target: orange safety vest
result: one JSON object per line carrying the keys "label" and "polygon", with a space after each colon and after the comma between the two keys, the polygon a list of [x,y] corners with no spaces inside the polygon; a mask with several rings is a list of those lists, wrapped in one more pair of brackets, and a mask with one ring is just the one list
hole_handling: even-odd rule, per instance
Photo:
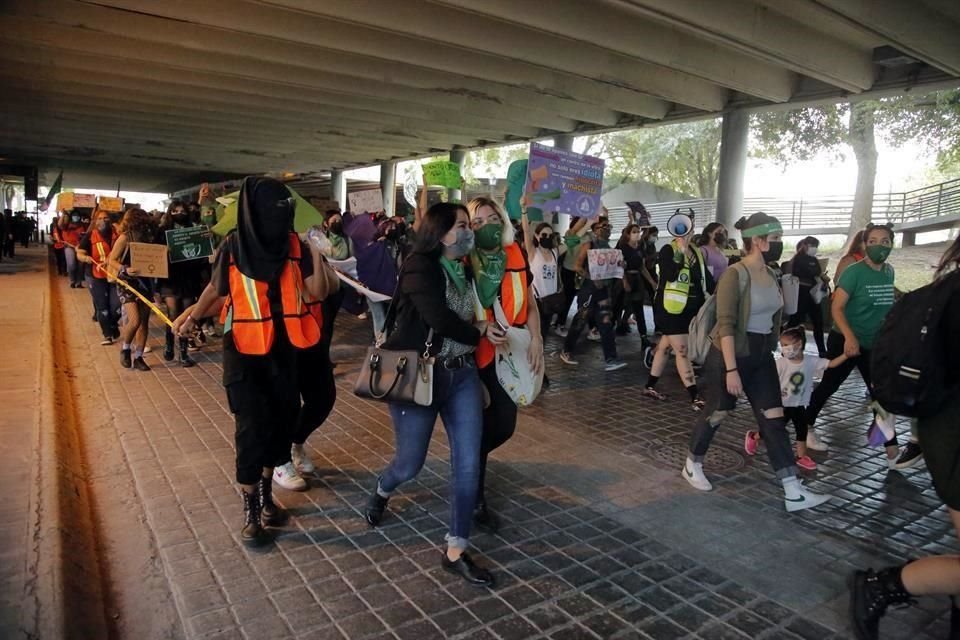
{"label": "orange safety vest", "polygon": [[106,263],[111,251],[111,243],[102,237],[98,230],[94,229],[91,233],[90,237],[91,251],[91,256],[95,262],[93,266],[92,273],[95,278],[102,279],[106,279],[107,275],[96,263]]}
{"label": "orange safety vest", "polygon": [[307,309],[311,316],[313,317],[317,324],[322,338],[323,323],[322,304],[322,300],[312,300],[310,296],[304,291],[304,298]]}
{"label": "orange safety vest", "polygon": [[[527,280],[527,265],[522,252],[517,242],[505,247],[506,259],[505,270],[500,289],[500,302],[510,326],[524,326],[527,321],[529,284]],[[483,368],[493,363],[495,355],[495,346],[485,337],[481,337],[475,353],[476,362],[479,368]],[[484,310],[488,322],[494,322],[494,315],[493,308]]]}
{"label": "orange safety vest", "polygon": [[[231,254],[229,268],[229,295],[221,313],[221,322],[225,327],[225,333],[231,332],[235,346],[240,353],[248,355],[267,355],[273,344],[275,332],[268,292],[269,284],[247,277],[237,268]],[[298,236],[291,232],[288,261],[280,273],[279,283],[284,325],[291,344],[296,348],[305,349],[317,344],[320,338],[320,327],[315,315],[309,310],[300,269],[301,247]]]}

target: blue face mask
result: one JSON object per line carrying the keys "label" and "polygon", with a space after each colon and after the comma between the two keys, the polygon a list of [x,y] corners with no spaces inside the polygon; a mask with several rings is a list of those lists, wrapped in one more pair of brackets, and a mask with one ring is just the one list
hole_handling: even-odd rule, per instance
{"label": "blue face mask", "polygon": [[452,244],[442,243],[445,248],[448,256],[455,259],[460,258],[468,254],[474,248],[474,234],[472,230],[468,228],[462,228],[457,230],[457,240]]}

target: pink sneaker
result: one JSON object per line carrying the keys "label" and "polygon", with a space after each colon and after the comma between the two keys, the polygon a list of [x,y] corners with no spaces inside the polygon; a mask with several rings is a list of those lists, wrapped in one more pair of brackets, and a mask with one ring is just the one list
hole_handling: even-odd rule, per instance
{"label": "pink sneaker", "polygon": [[810,471],[816,470],[817,466],[816,462],[807,455],[796,458],[796,464],[801,468]]}
{"label": "pink sneaker", "polygon": [[755,455],[758,449],[759,437],[758,432],[748,430],[746,433],[744,443],[744,449],[747,454],[751,456]]}

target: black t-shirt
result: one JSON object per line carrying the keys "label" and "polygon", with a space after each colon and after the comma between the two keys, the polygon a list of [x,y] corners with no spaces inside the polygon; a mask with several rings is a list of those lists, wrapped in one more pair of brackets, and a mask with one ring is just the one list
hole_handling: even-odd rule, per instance
{"label": "black t-shirt", "polygon": [[[226,334],[223,341],[223,382],[225,386],[243,379],[244,371],[250,366],[268,366],[272,372],[277,373],[295,365],[295,350],[288,339],[283,319],[282,305],[278,283],[271,283],[268,292],[275,332],[274,343],[269,353],[263,356],[243,355],[236,349],[231,331]],[[219,247],[214,260],[211,284],[220,296],[230,295],[229,276],[230,258],[236,250],[237,236],[231,233]],[[301,241],[300,271],[304,280],[313,275],[313,260],[309,248]]]}
{"label": "black t-shirt", "polygon": [[640,271],[645,263],[645,258],[640,245],[636,248],[631,247],[629,244],[623,244],[619,247],[623,255],[624,263],[624,267],[626,271]]}
{"label": "black t-shirt", "polygon": [[817,280],[822,273],[819,262],[815,257],[805,254],[798,254],[791,260],[791,273],[799,279],[801,285],[813,287]]}

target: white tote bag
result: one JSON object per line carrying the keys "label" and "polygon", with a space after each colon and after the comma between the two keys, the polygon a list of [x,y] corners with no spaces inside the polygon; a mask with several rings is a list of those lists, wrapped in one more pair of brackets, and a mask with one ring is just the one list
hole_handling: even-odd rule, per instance
{"label": "white tote bag", "polygon": [[783,314],[787,316],[791,316],[797,313],[800,288],[799,278],[789,274],[784,274],[781,278],[781,286],[784,306],[783,310]]}
{"label": "white tote bag", "polygon": [[[507,331],[507,342],[496,346],[495,363],[497,377],[502,387],[518,407],[524,407],[532,404],[542,389],[543,371],[535,375],[528,362],[528,357],[531,341],[530,331],[524,327],[508,326]],[[494,301],[494,316],[502,325],[507,326],[506,316],[498,299]]]}

